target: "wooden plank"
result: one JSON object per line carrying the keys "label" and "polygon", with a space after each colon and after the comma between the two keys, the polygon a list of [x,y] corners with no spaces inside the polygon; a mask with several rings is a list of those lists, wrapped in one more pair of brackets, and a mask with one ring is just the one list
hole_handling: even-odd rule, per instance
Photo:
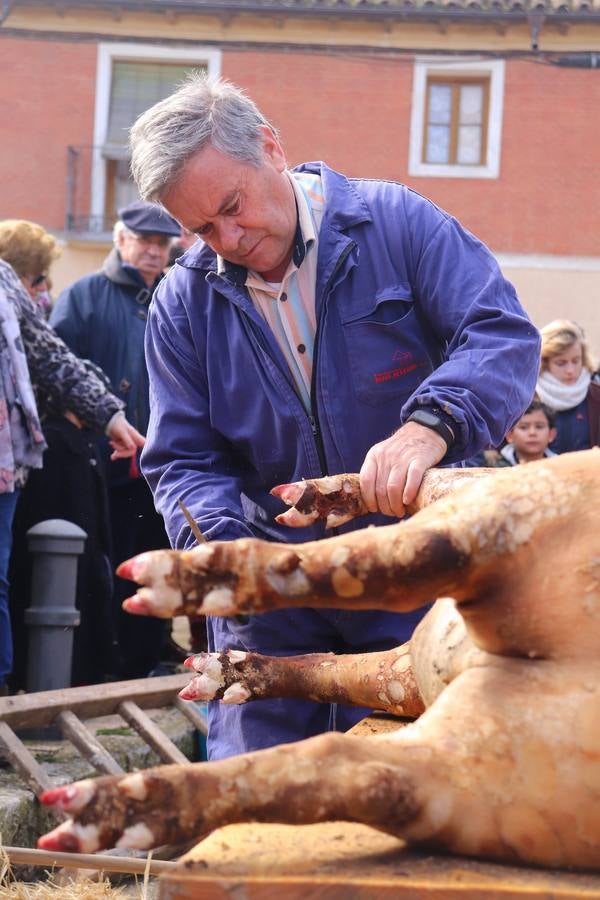
{"label": "wooden plank", "polygon": [[78,717],[71,710],[64,710],[58,714],[56,721],[64,735],[90,763],[96,771],[106,774],[122,774],[124,770]]}
{"label": "wooden plank", "polygon": [[47,775],[29,751],[6,722],[0,720],[0,753],[7,759],[33,792],[37,795],[51,787],[51,783]]}
{"label": "wooden plank", "polygon": [[600,895],[600,874],[577,873],[495,863],[417,851],[398,839],[356,823],[330,822],[303,826],[257,823],[231,825],[215,830],[180,859],[181,867],[161,876],[159,900],[231,900],[234,896],[250,900],[380,900],[507,900],[597,900]]}
{"label": "wooden plank", "polygon": [[177,869],[160,877],[159,900],[249,900],[339,900],[436,900],[599,900],[597,891],[578,890],[567,887],[550,890],[498,884],[492,885],[484,880],[477,884],[431,884],[426,881],[400,885],[396,880],[387,881],[371,880],[367,881],[305,878],[241,879],[216,878],[212,881],[206,876],[197,877]]}
{"label": "wooden plank", "polygon": [[165,763],[174,763],[189,764],[189,760],[152,720],[148,715],[144,712],[131,700],[127,700],[119,704],[117,711],[140,735],[160,757]]}
{"label": "wooden plank", "polygon": [[115,872],[144,875],[148,866],[150,875],[158,875],[170,871],[177,866],[176,862],[151,859],[149,863],[145,858],[139,859],[102,853],[96,854],[83,854],[63,852],[55,852],[7,846],[3,845],[2,850],[7,854],[12,865],[42,866],[46,868],[57,868],[92,869],[101,872]]}
{"label": "wooden plank", "polygon": [[187,701],[177,696],[173,705],[186,716],[189,720],[199,732],[206,736],[208,732],[208,727],[206,718],[199,711],[194,701]]}
{"label": "wooden plank", "polygon": [[190,675],[184,673],[154,678],[141,679],[65,689],[58,691],[46,691],[0,698],[0,721],[8,724],[15,730],[22,728],[44,727],[51,724],[59,713],[65,710],[73,710],[82,720],[114,713],[119,703],[126,699],[133,701],[141,708],[156,708],[172,703],[175,695],[190,681]]}

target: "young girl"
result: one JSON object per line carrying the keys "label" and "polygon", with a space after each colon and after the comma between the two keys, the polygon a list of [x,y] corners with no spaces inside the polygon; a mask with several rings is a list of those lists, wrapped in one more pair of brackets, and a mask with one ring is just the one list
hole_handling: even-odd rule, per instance
{"label": "young girl", "polygon": [[593,368],[583,330],[574,322],[562,319],[553,321],[542,329],[541,368],[536,390],[539,399],[556,412],[556,424],[557,436],[549,447],[556,453],[585,449],[600,445],[600,385],[590,381]]}

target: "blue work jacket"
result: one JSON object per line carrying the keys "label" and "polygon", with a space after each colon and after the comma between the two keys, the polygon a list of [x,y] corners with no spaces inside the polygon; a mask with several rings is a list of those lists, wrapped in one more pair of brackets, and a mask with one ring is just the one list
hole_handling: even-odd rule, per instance
{"label": "blue work jacket", "polygon": [[[151,306],[146,336],[146,355],[150,381],[151,417],[141,463],[174,546],[184,549],[195,542],[176,501],[181,497],[208,540],[255,536],[284,541],[303,541],[324,536],[322,525],[292,531],[272,521],[284,506],[268,492],[279,483],[360,469],[369,447],[391,435],[418,406],[441,408],[453,418],[457,440],[443,463],[456,463],[501,440],[532,399],[539,365],[539,336],[488,249],[448,214],[402,184],[347,178],[321,163],[308,163],[299,169],[322,174],[326,210],[319,234],[316,298],[317,323],[312,380],[312,416],[305,411],[277,342],[244,288],[245,271],[235,267],[218,274],[215,254],[200,241],[183,256],[159,286]],[[374,515],[343,527],[342,531],[392,520]]]}

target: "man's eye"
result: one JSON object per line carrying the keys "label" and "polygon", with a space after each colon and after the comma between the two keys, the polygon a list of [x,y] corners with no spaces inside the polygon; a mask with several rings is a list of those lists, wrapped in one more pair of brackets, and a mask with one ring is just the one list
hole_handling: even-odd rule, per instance
{"label": "man's eye", "polygon": [[209,224],[206,225],[199,228],[195,229],[193,233],[200,237],[204,236],[209,233],[211,225]]}
{"label": "man's eye", "polygon": [[239,198],[230,206],[226,209],[226,215],[235,215],[239,213],[240,209],[240,203]]}

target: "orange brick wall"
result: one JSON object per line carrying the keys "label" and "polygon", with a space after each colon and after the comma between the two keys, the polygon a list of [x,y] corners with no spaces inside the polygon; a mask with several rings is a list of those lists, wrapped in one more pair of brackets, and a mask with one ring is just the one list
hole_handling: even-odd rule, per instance
{"label": "orange brick wall", "polygon": [[281,132],[290,162],[320,159],[348,174],[406,179],[408,154],[408,125],[410,118],[412,83],[412,62],[378,57],[355,57],[319,54],[281,54],[270,53],[226,53],[223,58],[223,75],[244,87]]}
{"label": "orange brick wall", "polygon": [[595,70],[570,69],[541,64],[513,61],[506,65],[500,178],[496,180],[481,181],[414,179],[410,184],[456,214],[497,252],[514,253],[539,253],[599,257],[600,191],[598,184],[600,165],[600,78]]}
{"label": "orange brick wall", "polygon": [[[291,162],[320,158],[348,173],[403,180],[453,213],[498,252],[598,256],[599,212],[597,180],[600,161],[600,82],[596,71],[567,69],[512,60],[506,67],[501,174],[499,180],[408,178],[407,169],[412,76],[411,62],[399,58],[295,52],[226,51],[223,55],[222,75],[244,86],[279,128]],[[93,138],[96,44],[2,38],[0,42],[3,76],[0,82],[0,108],[4,127],[0,153],[4,187],[0,197],[0,217],[16,216],[34,219],[55,230],[63,227],[65,210],[66,145],[91,145]]]}
{"label": "orange brick wall", "polygon": [[47,228],[59,230],[64,227],[66,203],[66,162],[68,145],[90,145],[93,140],[94,103],[96,68],[96,44],[39,40],[22,40],[3,38],[0,42],[2,77],[0,81],[0,106],[2,125],[2,139],[0,143],[0,170],[2,174],[2,190],[0,194],[0,217],[25,218],[40,222]]}
{"label": "orange brick wall", "polygon": [[598,181],[600,169],[600,82],[597,71],[572,69],[512,60],[506,66],[500,178],[496,179],[409,178],[407,169],[412,79],[411,63],[376,57],[362,59],[325,55],[257,53],[224,54],[223,74],[244,86],[280,127],[291,161],[320,158],[348,173],[402,180],[460,218],[473,231],[498,252],[599,256],[600,212]]}

